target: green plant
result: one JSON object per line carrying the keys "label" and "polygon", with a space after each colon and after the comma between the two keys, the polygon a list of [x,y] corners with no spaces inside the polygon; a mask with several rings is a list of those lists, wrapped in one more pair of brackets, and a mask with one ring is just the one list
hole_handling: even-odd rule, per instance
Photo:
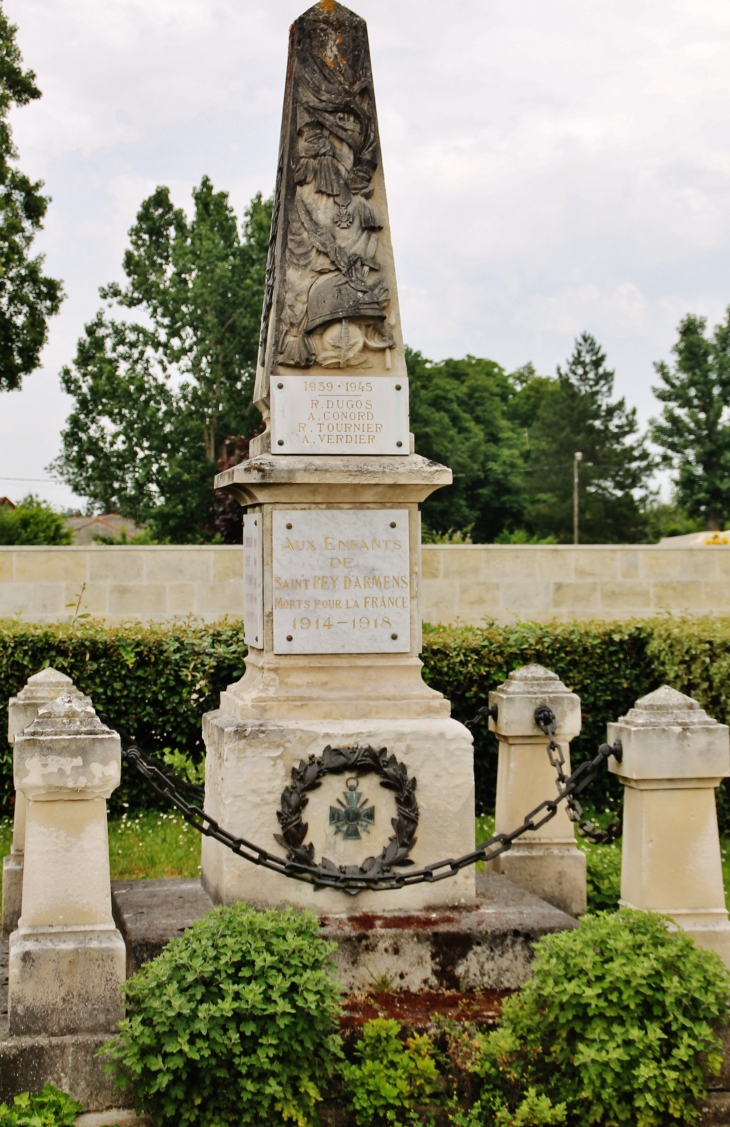
{"label": "green plant", "polygon": [[6,1127],[73,1127],[76,1118],[82,1110],[82,1105],[50,1084],[46,1084],[40,1093],[35,1095],[25,1092],[15,1097],[11,1108],[5,1103],[0,1104],[0,1123]]}
{"label": "green plant", "polygon": [[600,1124],[609,1127],[663,1127],[667,1123],[693,1124],[698,1116],[697,1102],[706,1094],[703,1063],[710,1073],[719,1074],[721,1059],[718,1027],[727,1016],[730,989],[728,973],[715,953],[700,948],[668,919],[654,914],[623,909],[618,912],[585,917],[577,930],[549,936],[537,943],[533,977],[519,993],[504,1002],[500,1027],[491,1033],[450,1029],[450,1057],[469,1072],[476,1095],[470,1112],[453,1115],[459,1127],[514,1123],[560,1123],[559,1110],[544,1103],[555,1092],[565,1104],[565,1122],[571,1125]]}
{"label": "green plant", "polygon": [[340,1067],[346,1101],[353,1110],[358,1127],[382,1124],[400,1125],[421,1122],[419,1107],[434,1097],[441,1087],[431,1041],[426,1035],[415,1034],[403,1043],[400,1038],[400,1026],[396,1020],[378,1018],[365,1023],[361,1038],[355,1047],[355,1063],[344,1061]]}
{"label": "green plant", "polygon": [[323,1082],[328,1078],[341,1054],[339,1035],[335,1032],[339,1008],[339,988],[327,962],[334,946],[318,938],[319,923],[314,915],[287,910],[258,912],[241,902],[229,908],[218,908],[192,926],[124,985],[126,1013],[118,1035],[103,1052],[111,1058],[106,1070],[116,1074],[118,1086],[128,1086],[139,1110],[149,1113],[158,1125],[209,1127],[255,1127],[293,1122],[298,1127],[313,1125]]}
{"label": "green plant", "polygon": [[74,537],[72,531],[67,525],[64,516],[54,511],[49,504],[32,495],[27,495],[14,509],[9,505],[0,505],[0,545],[6,546],[15,545],[70,545]]}
{"label": "green plant", "polygon": [[585,840],[578,838],[578,845],[585,852],[587,867],[588,912],[597,912],[607,910],[612,911],[617,908],[620,894],[621,868],[621,842],[608,845],[592,845]]}

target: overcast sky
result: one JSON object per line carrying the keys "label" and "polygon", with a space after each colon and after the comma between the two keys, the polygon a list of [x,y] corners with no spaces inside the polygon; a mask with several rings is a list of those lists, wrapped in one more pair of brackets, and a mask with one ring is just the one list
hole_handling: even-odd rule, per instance
{"label": "overcast sky", "polygon": [[[548,374],[569,354],[574,336],[586,328],[598,338],[616,370],[616,387],[646,420],[654,410],[652,361],[669,356],[679,319],[689,310],[719,321],[730,298],[730,4],[725,0],[415,0],[360,0],[355,9],[368,20],[405,339],[433,359],[471,354],[490,357],[510,370],[529,361]],[[42,369],[26,380],[22,391],[0,396],[0,493],[17,499],[30,489],[61,505],[73,502],[66,487],[16,478],[44,478],[70,405],[58,385],[58,369],[73,358],[76,339],[99,305],[98,286],[118,277],[127,233],[141,200],[158,184],[169,184],[176,202],[187,206],[192,188],[207,173],[240,212],[257,189],[269,194],[274,182],[289,24],[304,8],[295,0],[4,0],[27,65],[35,70],[44,98],[12,116],[23,170],[44,180],[53,199],[40,243],[51,275],[63,277],[68,297],[53,323]]]}

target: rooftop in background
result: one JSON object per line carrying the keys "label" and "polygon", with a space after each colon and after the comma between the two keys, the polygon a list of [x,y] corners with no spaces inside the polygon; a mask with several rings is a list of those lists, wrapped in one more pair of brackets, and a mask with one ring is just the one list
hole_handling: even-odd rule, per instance
{"label": "rooftop in background", "polygon": [[74,531],[74,545],[92,545],[99,542],[99,537],[118,539],[123,536],[129,539],[138,536],[143,532],[143,528],[136,525],[134,521],[115,513],[90,516],[68,517],[66,523]]}
{"label": "rooftop in background", "polygon": [[16,506],[8,497],[0,497],[0,506],[4,505],[8,505],[11,509],[15,510]]}
{"label": "rooftop in background", "polygon": [[659,542],[659,546],[674,547],[683,547],[708,546],[715,547],[730,546],[730,529],[723,532],[704,531],[669,537],[664,537]]}

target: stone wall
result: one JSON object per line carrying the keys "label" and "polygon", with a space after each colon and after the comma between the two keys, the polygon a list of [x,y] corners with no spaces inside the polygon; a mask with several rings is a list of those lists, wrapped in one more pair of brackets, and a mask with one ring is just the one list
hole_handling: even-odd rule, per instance
{"label": "stone wall", "polygon": [[[424,545],[422,558],[423,618],[430,622],[478,624],[485,616],[498,621],[641,617],[660,612],[730,615],[730,549],[705,547],[603,546]],[[81,610],[112,621],[161,619],[192,614],[211,621],[224,615],[243,616],[242,549],[236,546],[0,547],[0,617],[18,616],[30,621],[63,621],[68,618],[84,584]]]}

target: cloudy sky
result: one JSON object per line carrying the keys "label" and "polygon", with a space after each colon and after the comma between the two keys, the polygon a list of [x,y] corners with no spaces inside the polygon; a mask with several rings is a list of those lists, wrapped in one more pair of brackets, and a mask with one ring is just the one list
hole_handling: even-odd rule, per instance
{"label": "cloudy sky", "polygon": [[[574,336],[586,328],[601,341],[617,374],[617,388],[646,420],[654,410],[652,361],[669,356],[678,320],[689,310],[717,321],[730,301],[730,6],[727,0],[553,0],[360,0],[354,8],[368,20],[405,338],[432,359],[469,353],[491,357],[510,370],[530,360],[546,374],[570,352]],[[12,117],[23,170],[44,179],[53,201],[40,241],[50,274],[64,278],[68,298],[52,327],[42,369],[26,380],[22,391],[0,397],[0,492],[17,499],[31,488],[59,505],[73,502],[69,490],[43,480],[70,405],[58,386],[58,369],[72,358],[77,337],[98,306],[98,286],[118,277],[127,233],[141,200],[159,183],[169,184],[176,202],[187,205],[191,188],[206,173],[241,212],[254,192],[273,190],[289,24],[303,10],[298,0],[4,0],[27,65],[35,69],[44,98]]]}

